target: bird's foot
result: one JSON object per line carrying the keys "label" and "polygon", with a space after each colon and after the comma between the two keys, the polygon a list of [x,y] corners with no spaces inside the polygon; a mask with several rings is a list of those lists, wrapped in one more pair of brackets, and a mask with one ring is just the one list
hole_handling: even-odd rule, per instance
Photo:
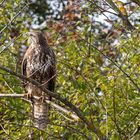
{"label": "bird's foot", "polygon": [[32,93],[27,93],[23,95],[25,96],[24,97],[29,100],[32,99]]}
{"label": "bird's foot", "polygon": [[46,96],[42,94],[40,98],[38,99],[42,102],[40,103],[44,103],[46,98]]}

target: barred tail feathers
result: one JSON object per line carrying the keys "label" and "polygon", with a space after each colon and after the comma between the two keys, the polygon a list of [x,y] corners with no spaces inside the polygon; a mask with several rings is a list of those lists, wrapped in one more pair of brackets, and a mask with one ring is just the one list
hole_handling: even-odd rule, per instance
{"label": "barred tail feathers", "polygon": [[33,103],[33,120],[34,126],[38,128],[39,129],[45,130],[44,129],[46,128],[47,124],[47,122],[50,120],[48,119],[49,113],[49,105],[48,105],[45,103],[43,103],[37,100],[36,99]]}

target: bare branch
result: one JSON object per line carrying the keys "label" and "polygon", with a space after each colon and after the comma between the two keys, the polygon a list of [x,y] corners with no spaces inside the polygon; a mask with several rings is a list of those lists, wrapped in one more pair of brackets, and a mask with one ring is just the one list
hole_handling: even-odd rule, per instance
{"label": "bare branch", "polygon": [[13,22],[22,12],[28,5],[26,4],[16,15],[12,18],[8,24],[4,26],[0,32],[1,35],[3,31],[7,28],[9,28],[7,27],[13,23]]}
{"label": "bare branch", "polygon": [[18,98],[25,97],[25,94],[19,94],[13,93],[15,94],[10,94],[6,93],[8,94],[0,94],[0,97],[9,97]]}
{"label": "bare branch", "polygon": [[2,125],[1,123],[0,126],[5,133],[10,139],[14,140],[14,138],[10,136],[10,134],[6,131]]}
{"label": "bare branch", "polygon": [[130,0],[133,2],[140,6],[140,0]]}
{"label": "bare branch", "polygon": [[6,0],[4,0],[0,3],[0,7],[2,7]]}
{"label": "bare branch", "polygon": [[0,54],[4,52],[2,51],[4,51],[9,48],[12,43],[13,43],[23,35],[27,34],[26,33],[22,33],[24,34],[21,34],[14,39],[13,38],[11,42],[9,42],[9,43],[6,47],[5,45],[5,48],[3,44],[2,48],[3,46],[4,48],[0,51]]}
{"label": "bare branch", "polygon": [[[72,111],[69,111],[66,109],[58,105],[51,101],[46,99],[45,101],[48,105],[49,104],[54,107],[58,110],[62,111],[63,112],[74,119],[76,120],[74,121],[78,121],[79,119],[79,117],[71,112]],[[39,100],[40,98],[41,97],[35,96],[34,97],[34,98]]]}
{"label": "bare branch", "polygon": [[137,134],[138,134],[140,130],[140,126],[139,125],[130,137],[131,138],[132,138]]}
{"label": "bare branch", "polygon": [[112,0],[107,0],[107,2],[118,14],[118,15],[122,20],[124,24],[127,28],[127,29],[131,30],[135,30],[135,28],[130,22],[128,19],[128,16],[127,15],[123,15],[119,8],[116,6]]}

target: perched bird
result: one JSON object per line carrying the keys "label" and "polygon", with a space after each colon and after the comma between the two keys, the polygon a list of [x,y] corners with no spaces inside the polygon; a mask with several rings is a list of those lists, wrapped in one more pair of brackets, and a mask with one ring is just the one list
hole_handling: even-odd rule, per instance
{"label": "perched bird", "polygon": [[[29,32],[29,44],[30,44],[23,58],[22,65],[22,74],[29,78],[31,78],[35,80],[40,83],[40,86],[44,86],[49,90],[53,92],[55,87],[56,71],[56,62],[55,55],[52,49],[48,46],[46,38],[44,33],[39,31],[31,31],[33,32]],[[37,128],[42,129],[42,130],[46,128],[48,120],[49,106],[50,105],[47,105],[43,99],[47,97],[51,100],[51,97],[48,97],[47,94],[42,91],[42,90],[31,83],[30,82],[26,82],[26,83],[24,86],[27,92],[27,95],[32,95],[32,97],[37,96],[35,97],[40,97],[40,99],[36,99],[34,97],[32,101],[32,106],[33,120],[34,124]]]}

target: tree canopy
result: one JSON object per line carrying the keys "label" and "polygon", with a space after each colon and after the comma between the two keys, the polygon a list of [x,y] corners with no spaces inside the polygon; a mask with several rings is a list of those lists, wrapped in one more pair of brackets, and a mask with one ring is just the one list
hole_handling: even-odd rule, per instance
{"label": "tree canopy", "polygon": [[[81,0],[43,0],[39,1],[35,0],[1,0],[0,5],[0,90],[0,139],[7,140],[30,139],[30,135],[34,130],[34,138],[38,140],[41,135],[44,139],[57,140],[55,139],[66,140],[94,140],[98,139],[103,140],[139,140],[140,136],[140,60],[140,37],[139,33],[140,25],[140,0]],[[31,105],[27,99],[20,97],[15,97],[26,92],[22,86],[22,79],[27,80],[38,86],[40,85],[35,80],[21,76],[21,63],[25,52],[28,47],[28,33],[31,30],[41,30],[45,32],[47,37],[48,45],[53,48],[57,58],[57,80],[55,93],[51,93],[42,87],[46,94],[52,94],[53,100],[50,104],[51,105],[50,116],[50,120],[45,131],[39,130],[32,125],[31,116]],[[6,97],[7,94],[15,94],[15,96]]]}

